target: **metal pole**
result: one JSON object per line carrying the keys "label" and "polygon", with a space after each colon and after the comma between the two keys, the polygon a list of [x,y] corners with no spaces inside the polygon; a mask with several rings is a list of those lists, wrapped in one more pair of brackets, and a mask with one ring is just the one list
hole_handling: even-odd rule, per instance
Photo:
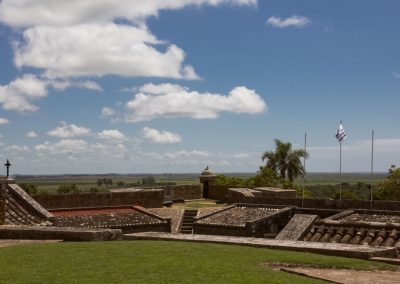
{"label": "metal pole", "polygon": [[[304,206],[304,194],[306,178],[306,174],[305,161],[305,155],[303,158],[303,171],[304,171],[303,175],[303,179],[302,194],[302,209]],[[305,131],[304,146],[304,150],[306,153],[307,141],[307,134]]]}
{"label": "metal pole", "polygon": [[340,203],[339,201],[340,207],[341,208],[342,192],[342,141],[340,141],[340,165],[339,182],[339,195]]}
{"label": "metal pole", "polygon": [[373,203],[373,172],[374,154],[374,130],[372,130],[371,151],[371,178],[370,176],[371,181],[370,188],[370,199],[371,203],[370,205],[372,211]]}

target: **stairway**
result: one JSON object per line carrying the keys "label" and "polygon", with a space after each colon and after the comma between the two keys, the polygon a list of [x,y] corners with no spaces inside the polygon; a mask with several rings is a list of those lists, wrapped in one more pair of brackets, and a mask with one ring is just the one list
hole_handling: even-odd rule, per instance
{"label": "stairway", "polygon": [[198,215],[197,214],[198,210],[196,209],[185,209],[182,222],[181,228],[180,232],[184,234],[192,234],[193,232],[193,222],[194,222],[193,218]]}

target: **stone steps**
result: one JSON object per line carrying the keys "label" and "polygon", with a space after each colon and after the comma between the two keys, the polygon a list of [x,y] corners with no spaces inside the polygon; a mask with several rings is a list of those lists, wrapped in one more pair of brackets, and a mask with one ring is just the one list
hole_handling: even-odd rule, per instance
{"label": "stone steps", "polygon": [[198,210],[194,209],[186,209],[184,212],[180,233],[187,234],[192,234],[193,232],[193,227],[194,217],[198,215],[197,214]]}

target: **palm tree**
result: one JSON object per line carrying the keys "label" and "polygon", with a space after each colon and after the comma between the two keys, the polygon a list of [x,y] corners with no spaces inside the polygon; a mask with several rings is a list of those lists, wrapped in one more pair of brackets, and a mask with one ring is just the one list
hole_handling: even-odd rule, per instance
{"label": "palm tree", "polygon": [[262,157],[262,161],[267,160],[266,166],[279,173],[281,177],[285,179],[287,174],[288,179],[292,182],[298,175],[302,176],[306,173],[301,162],[301,158],[308,158],[309,154],[303,149],[293,150],[291,142],[284,142],[278,139],[274,140],[276,148],[275,151],[265,151]]}

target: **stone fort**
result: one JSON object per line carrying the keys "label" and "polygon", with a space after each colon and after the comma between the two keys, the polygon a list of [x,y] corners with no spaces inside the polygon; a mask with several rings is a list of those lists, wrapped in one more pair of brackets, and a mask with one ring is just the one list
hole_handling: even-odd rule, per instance
{"label": "stone fort", "polygon": [[[59,239],[67,241],[108,241],[126,239],[178,239],[190,241],[208,241],[230,243],[234,242],[276,248],[362,258],[382,257],[397,258],[399,254],[400,240],[400,202],[378,201],[301,199],[296,197],[296,191],[265,187],[255,188],[234,188],[215,184],[216,175],[207,167],[199,176],[199,185],[165,186],[150,188],[135,188],[113,189],[106,192],[73,194],[69,195],[29,195],[19,186],[15,180],[8,177],[2,180],[0,186],[0,239]],[[176,202],[183,202],[196,199],[203,199],[230,204],[222,208],[213,208],[185,209],[181,207],[166,207]]]}

